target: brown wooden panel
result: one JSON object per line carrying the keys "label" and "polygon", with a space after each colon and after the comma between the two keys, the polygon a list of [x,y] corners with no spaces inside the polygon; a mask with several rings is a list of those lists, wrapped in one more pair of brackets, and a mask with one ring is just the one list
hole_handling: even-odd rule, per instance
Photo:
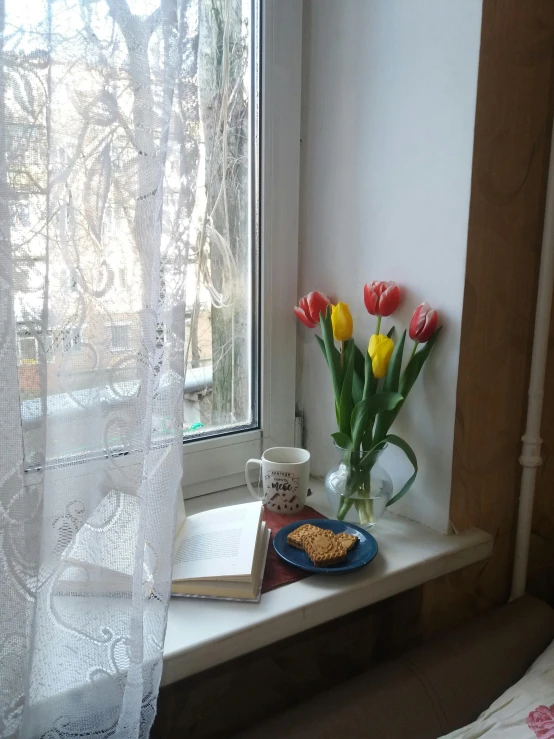
{"label": "brown wooden panel", "polygon": [[554,2],[550,0],[485,0],[483,8],[482,41],[479,70],[471,200],[453,464],[451,518],[458,529],[476,525],[495,535],[494,555],[488,565],[452,575],[425,587],[422,617],[428,628],[449,620],[449,615],[468,616],[508,597],[520,468],[518,462],[525,417],[538,268],[541,243],[552,112],[552,86],[554,35]]}

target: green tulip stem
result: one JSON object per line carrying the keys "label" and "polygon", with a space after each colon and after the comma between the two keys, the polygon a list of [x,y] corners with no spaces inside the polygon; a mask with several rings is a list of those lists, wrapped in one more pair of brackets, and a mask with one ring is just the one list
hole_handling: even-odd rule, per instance
{"label": "green tulip stem", "polygon": [[377,317],[376,332],[377,336],[380,332],[381,322],[382,318],[379,314]]}
{"label": "green tulip stem", "polygon": [[414,343],[413,348],[409,359],[409,363],[412,360],[416,352],[419,345],[419,343],[418,341],[414,341]]}
{"label": "green tulip stem", "polygon": [[350,509],[354,507],[357,513],[360,524],[364,526],[375,522],[374,502],[371,496],[371,470],[376,460],[372,459],[367,465],[362,455],[365,453],[358,451],[344,450],[343,463],[348,469],[345,487],[340,499],[337,515],[338,520],[344,520]]}
{"label": "green tulip stem", "polygon": [[341,521],[343,520],[354,503],[355,499],[342,495],[340,501],[339,510],[337,514],[337,519]]}
{"label": "green tulip stem", "polygon": [[342,368],[344,365],[345,341],[341,341],[340,352],[340,364]]}

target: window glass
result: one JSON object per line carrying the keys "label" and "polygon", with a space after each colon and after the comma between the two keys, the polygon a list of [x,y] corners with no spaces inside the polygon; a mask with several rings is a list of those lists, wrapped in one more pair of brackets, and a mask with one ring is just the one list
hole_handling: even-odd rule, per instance
{"label": "window glass", "polygon": [[[144,224],[140,223],[141,157],[153,155],[163,165],[163,192],[159,193],[160,262],[158,275],[160,292],[184,290],[181,320],[185,327],[185,341],[158,324],[156,345],[160,354],[185,353],[186,375],[183,386],[185,442],[204,436],[258,427],[258,306],[260,289],[258,263],[258,54],[259,14],[256,0],[205,0],[187,3],[175,52],[178,56],[170,97],[162,74],[164,31],[159,0],[120,0],[76,3],[63,0],[51,18],[41,0],[6,0],[4,54],[17,61],[6,68],[0,117],[9,199],[10,238],[17,291],[15,307],[17,326],[29,327],[30,336],[18,336],[20,396],[26,404],[23,419],[34,429],[34,414],[44,413],[76,428],[76,450],[63,448],[57,441],[69,435],[50,435],[49,459],[105,446],[102,424],[88,424],[79,416],[97,407],[100,420],[106,402],[118,405],[136,397],[143,354],[143,323],[150,318],[142,291],[142,266],[137,240],[144,238]],[[126,11],[151,19],[143,97],[139,107],[124,18]],[[161,127],[158,112],[171,105],[170,127]]]}

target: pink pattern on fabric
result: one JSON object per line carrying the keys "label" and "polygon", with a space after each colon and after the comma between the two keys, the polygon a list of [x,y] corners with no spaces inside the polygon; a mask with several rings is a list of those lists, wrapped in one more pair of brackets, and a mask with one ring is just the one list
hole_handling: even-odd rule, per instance
{"label": "pink pattern on fabric", "polygon": [[533,711],[531,711],[526,721],[527,725],[535,734],[538,739],[554,739],[554,704],[550,707],[540,705]]}

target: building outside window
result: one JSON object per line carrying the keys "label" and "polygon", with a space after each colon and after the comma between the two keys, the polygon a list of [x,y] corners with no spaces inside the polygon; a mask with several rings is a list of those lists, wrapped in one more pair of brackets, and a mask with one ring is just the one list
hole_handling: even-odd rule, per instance
{"label": "building outside window", "polygon": [[38,355],[37,344],[36,338],[31,336],[19,336],[18,340],[19,360],[20,364],[36,364]]}
{"label": "building outside window", "polygon": [[131,333],[131,329],[130,325],[111,325],[111,342],[110,347],[112,351],[125,351],[131,348],[131,341],[130,337]]}

